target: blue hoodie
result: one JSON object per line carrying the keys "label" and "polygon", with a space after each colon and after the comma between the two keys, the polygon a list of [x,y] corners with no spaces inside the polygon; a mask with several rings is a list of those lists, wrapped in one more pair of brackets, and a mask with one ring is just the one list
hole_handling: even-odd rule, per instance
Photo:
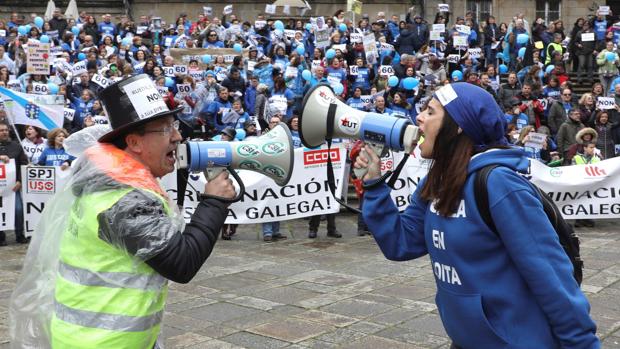
{"label": "blue hoodie", "polygon": [[[410,260],[429,254],[437,286],[436,302],[445,330],[457,346],[464,348],[600,348],[599,339],[595,336],[596,326],[588,314],[590,307],[572,274],[572,266],[543,210],[541,202],[525,178],[515,172],[527,172],[529,162],[522,150],[515,149],[499,150],[488,151],[473,157],[468,165],[468,177],[464,186],[464,198],[455,214],[447,218],[435,213],[435,209],[420,197],[419,189],[415,191],[406,210],[400,215],[390,196],[390,191],[386,184],[365,191],[363,210],[364,219],[386,258],[398,261]],[[485,225],[477,209],[474,196],[474,172],[489,164],[503,165],[490,174],[488,181],[491,212],[501,239]],[[425,177],[417,188],[422,187]]]}

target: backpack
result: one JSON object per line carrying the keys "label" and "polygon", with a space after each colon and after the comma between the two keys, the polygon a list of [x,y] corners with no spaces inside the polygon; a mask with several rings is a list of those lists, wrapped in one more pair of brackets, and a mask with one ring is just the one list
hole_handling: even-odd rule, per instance
{"label": "backpack", "polygon": [[[572,226],[565,221],[556,205],[548,195],[531,182],[529,184],[534,188],[542,202],[544,211],[558,236],[561,245],[572,264],[574,269],[573,276],[580,286],[583,278],[583,270],[584,264],[580,256],[580,244],[579,239]],[[489,208],[488,187],[487,185],[488,177],[492,170],[500,165],[489,165],[477,171],[474,184],[475,201],[478,209],[483,220],[490,229],[499,237],[498,231],[493,221]]]}

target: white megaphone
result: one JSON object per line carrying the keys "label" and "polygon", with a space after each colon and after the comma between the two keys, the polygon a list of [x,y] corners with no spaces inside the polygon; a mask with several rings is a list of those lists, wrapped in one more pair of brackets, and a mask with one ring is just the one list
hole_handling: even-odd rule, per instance
{"label": "white megaphone", "polygon": [[242,197],[244,190],[243,184],[234,170],[239,169],[248,170],[260,173],[269,177],[278,185],[283,186],[289,182],[294,164],[294,147],[290,131],[284,123],[280,123],[266,134],[259,137],[253,137],[240,142],[217,141],[190,141],[179,144],[176,151],[177,159],[177,168],[195,172],[205,171],[207,178],[212,178],[227,168],[240,185],[240,191],[235,199],[229,201],[237,201]]}
{"label": "white megaphone", "polygon": [[[329,85],[323,84],[318,84],[307,93],[303,101],[302,110],[299,120],[299,132],[302,143],[309,148],[317,147],[324,143],[326,139],[343,138],[362,140],[371,145],[377,154],[381,154],[384,149],[388,148],[397,151],[404,151],[407,155],[413,151],[420,137],[419,127],[413,125],[410,119],[360,111],[348,106],[337,99]],[[365,174],[366,170],[355,169],[355,173],[360,179]]]}

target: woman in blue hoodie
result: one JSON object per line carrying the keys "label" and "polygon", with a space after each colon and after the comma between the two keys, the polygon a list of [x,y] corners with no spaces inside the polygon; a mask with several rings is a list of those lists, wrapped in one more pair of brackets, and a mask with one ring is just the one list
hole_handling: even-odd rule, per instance
{"label": "woman in blue hoodie", "polygon": [[[390,188],[384,182],[365,191],[363,210],[364,219],[386,258],[397,261],[410,260],[429,254],[437,286],[436,303],[445,329],[453,342],[453,348],[601,348],[596,333],[596,326],[589,315],[589,304],[574,278],[572,264],[559,243],[557,235],[543,210],[541,201],[526,179],[518,173],[527,172],[529,161],[522,150],[508,148],[504,135],[506,123],[503,114],[491,95],[479,87],[465,83],[456,83],[437,89],[426,110],[416,116],[425,141],[419,145],[422,157],[432,160],[428,175],[421,180],[411,199],[411,203],[403,213],[399,213],[390,196]],[[474,194],[475,171],[491,164],[499,165],[488,177],[490,212],[497,228],[495,233],[485,224],[477,207]],[[369,169],[363,180],[368,183],[380,177],[380,160],[367,145],[356,161],[355,167]],[[514,217],[519,217],[519,224],[514,224]]]}

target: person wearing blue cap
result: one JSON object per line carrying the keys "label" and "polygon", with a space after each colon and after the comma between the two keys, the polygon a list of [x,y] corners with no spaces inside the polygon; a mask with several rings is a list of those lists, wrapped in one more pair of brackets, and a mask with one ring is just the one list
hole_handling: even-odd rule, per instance
{"label": "person wearing blue cap", "polygon": [[[453,342],[452,348],[600,348],[600,342],[596,335],[596,326],[589,314],[589,304],[573,276],[573,267],[562,247],[535,190],[520,173],[526,173],[530,164],[523,150],[508,147],[504,136],[506,121],[501,110],[490,94],[478,87],[467,83],[449,84],[436,91],[425,110],[416,117],[425,139],[419,146],[422,157],[432,160],[428,175],[421,180],[411,199],[411,204],[400,214],[390,196],[390,189],[384,182],[366,189],[363,208],[364,219],[383,253],[388,260],[403,261],[429,255],[437,286],[436,302],[445,330]],[[488,176],[489,210],[497,229],[496,233],[485,224],[476,204],[474,189],[475,173],[489,164],[500,165]],[[381,176],[379,157],[367,146],[354,163],[356,168],[367,168],[365,183],[373,182]],[[515,224],[514,217],[519,217],[519,224]]]}

